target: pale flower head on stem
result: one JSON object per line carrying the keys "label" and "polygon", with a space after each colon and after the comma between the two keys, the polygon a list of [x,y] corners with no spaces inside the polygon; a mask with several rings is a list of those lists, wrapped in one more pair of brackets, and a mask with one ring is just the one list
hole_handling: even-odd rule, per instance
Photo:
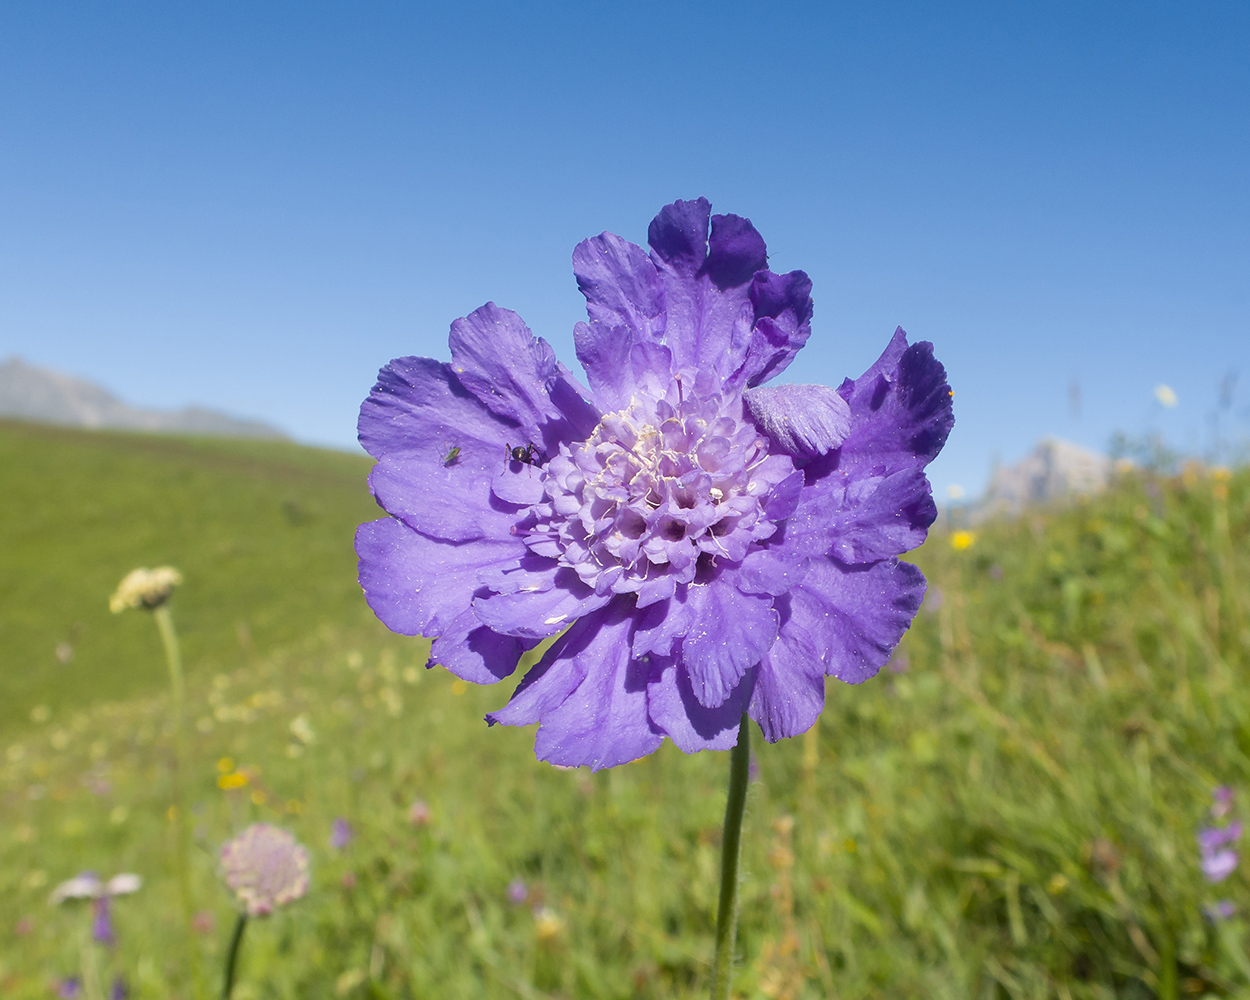
{"label": "pale flower head on stem", "polygon": [[305,895],[309,884],[309,854],[288,831],[265,823],[254,823],[222,847],[220,858],[224,880],[251,917],[262,916]]}
{"label": "pale flower head on stem", "polygon": [[109,600],[110,610],[115,614],[131,608],[143,608],[152,610],[163,605],[171,595],[173,588],[182,582],[182,574],[168,565],[153,569],[141,568],[134,569],[124,577]]}

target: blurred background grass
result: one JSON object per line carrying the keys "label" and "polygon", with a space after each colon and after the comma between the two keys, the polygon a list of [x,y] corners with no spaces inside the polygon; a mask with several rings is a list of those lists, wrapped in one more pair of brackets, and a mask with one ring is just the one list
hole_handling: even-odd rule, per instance
{"label": "blurred background grass", "polygon": [[[205,957],[216,974],[233,917],[214,867],[219,843],[256,818],[288,825],[313,851],[310,896],[248,930],[237,997],[700,997],[710,956],[727,755],[684,756],[667,746],[647,760],[595,775],[537,764],[529,732],[485,727],[481,715],[506,699],[510,685],[474,689],[424,665],[425,645],[390,635],[372,621],[355,585],[350,530],[376,513],[362,482],[367,460],[292,446],[89,434],[8,424],[1,427],[0,558],[0,992],[39,998],[76,969],[87,910],[47,904],[52,885],[82,870],[141,873],[145,888],[114,903],[119,946],[99,957],[141,997],[182,996],[168,820],[170,740],[159,639],[144,614],[107,615],[108,592],[136,564],[174,563],[187,578],[170,605],[184,636],[189,670],[196,889]],[[1247,816],[1250,475],[1191,467],[1175,477],[1138,469],[1089,502],[980,526],[944,525],[915,557],[931,580],[926,604],[890,668],[860,688],[830,682],[828,708],[810,737],[756,748],[758,771],[748,802],[738,990],[743,997],[1111,998],[1250,995],[1244,944],[1249,896],[1243,870],[1214,887],[1201,876],[1195,839],[1219,783],[1234,787],[1234,813]],[[327,842],[335,816],[350,822],[356,837],[341,850]],[[1216,899],[1234,902],[1239,916],[1214,924],[1203,912]],[[514,880],[524,882],[524,902],[508,897]]]}

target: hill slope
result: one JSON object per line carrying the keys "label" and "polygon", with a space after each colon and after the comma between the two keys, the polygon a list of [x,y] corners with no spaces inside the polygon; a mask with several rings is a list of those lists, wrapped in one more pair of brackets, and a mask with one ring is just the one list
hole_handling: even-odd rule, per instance
{"label": "hill slope", "polygon": [[365,488],[368,458],[272,441],[238,441],[90,432],[0,420],[0,608],[0,729],[27,715],[36,704],[70,707],[141,692],[166,683],[150,623],[139,616],[108,614],[107,598],[122,576],[137,565],[173,564],[187,580],[173,606],[190,673],[237,665],[241,657],[287,643],[329,622],[377,629],[356,584],[352,536],[356,524],[380,514]]}

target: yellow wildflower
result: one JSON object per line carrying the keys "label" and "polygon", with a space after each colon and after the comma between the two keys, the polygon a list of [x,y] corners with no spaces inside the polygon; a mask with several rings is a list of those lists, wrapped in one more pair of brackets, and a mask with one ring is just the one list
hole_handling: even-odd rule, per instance
{"label": "yellow wildflower", "polygon": [[976,533],[968,530],[959,530],[952,534],[950,541],[952,548],[958,551],[963,551],[969,548],[975,543],[976,537]]}

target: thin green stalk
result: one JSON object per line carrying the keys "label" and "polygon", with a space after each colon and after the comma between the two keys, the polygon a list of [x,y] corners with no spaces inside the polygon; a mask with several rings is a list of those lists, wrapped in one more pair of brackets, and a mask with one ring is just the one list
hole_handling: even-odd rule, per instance
{"label": "thin green stalk", "polygon": [[246,911],[239,913],[233,931],[227,954],[223,983],[222,1000],[230,1000],[235,981],[237,961],[248,917]]}
{"label": "thin green stalk", "polygon": [[737,745],[731,750],[730,775],[722,844],[722,861],[713,982],[711,993],[712,1000],[728,1000],[731,991],[732,965],[736,931],[738,876],[742,823],[749,779],[749,764],[750,756],[748,718],[745,712],[740,723]]}
{"label": "thin green stalk", "polygon": [[79,945],[82,974],[82,984],[87,1000],[104,1000],[97,959],[88,925],[84,924],[80,932]]}
{"label": "thin green stalk", "polygon": [[175,839],[175,863],[183,912],[187,967],[192,976],[196,997],[204,996],[203,979],[193,922],[194,914],[190,867],[190,830],[187,820],[186,798],[184,788],[184,770],[187,757],[185,741],[185,688],[179,643],[168,605],[162,604],[153,610],[162,641],[170,676],[171,688],[174,755],[172,778],[173,816]]}

